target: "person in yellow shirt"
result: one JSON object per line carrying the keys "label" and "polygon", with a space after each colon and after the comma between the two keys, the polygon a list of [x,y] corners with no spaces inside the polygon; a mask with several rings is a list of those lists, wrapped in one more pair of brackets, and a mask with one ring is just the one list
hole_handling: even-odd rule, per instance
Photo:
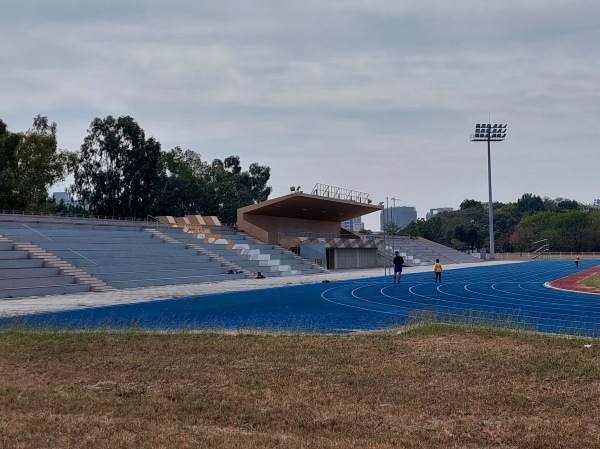
{"label": "person in yellow shirt", "polygon": [[439,260],[440,259],[436,259],[436,262],[434,266],[435,278],[435,282],[438,283],[442,283],[441,277],[442,273],[442,266]]}
{"label": "person in yellow shirt", "polygon": [[577,269],[579,265],[579,257],[577,254],[574,259],[575,261],[575,265]]}

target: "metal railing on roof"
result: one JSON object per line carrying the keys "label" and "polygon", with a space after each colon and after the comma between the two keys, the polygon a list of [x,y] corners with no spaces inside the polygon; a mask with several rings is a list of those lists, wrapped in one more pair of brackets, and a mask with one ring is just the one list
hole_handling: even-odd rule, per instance
{"label": "metal railing on roof", "polygon": [[371,204],[372,202],[368,193],[361,192],[354,190],[347,189],[334,186],[317,183],[310,194],[314,195],[343,200],[353,201],[367,204]]}

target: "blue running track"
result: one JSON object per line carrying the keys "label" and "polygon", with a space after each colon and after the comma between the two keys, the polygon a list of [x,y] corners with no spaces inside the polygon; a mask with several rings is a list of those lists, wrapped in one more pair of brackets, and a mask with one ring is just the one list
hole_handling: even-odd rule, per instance
{"label": "blue running track", "polygon": [[[442,284],[434,284],[434,272],[403,274],[401,284],[393,284],[390,276],[239,292],[199,296],[31,315],[25,317],[0,319],[0,328],[17,324],[34,328],[45,327],[75,329],[104,327],[113,328],[139,327],[145,329],[203,329],[207,330],[240,329],[303,332],[351,332],[357,330],[373,330],[404,324],[413,317],[427,317],[445,321],[457,321],[515,327],[543,332],[600,336],[600,295],[560,291],[544,287],[544,283],[573,274],[575,267],[573,261],[536,261],[526,263],[491,265],[444,271]],[[579,270],[599,265],[600,261],[582,260]]]}

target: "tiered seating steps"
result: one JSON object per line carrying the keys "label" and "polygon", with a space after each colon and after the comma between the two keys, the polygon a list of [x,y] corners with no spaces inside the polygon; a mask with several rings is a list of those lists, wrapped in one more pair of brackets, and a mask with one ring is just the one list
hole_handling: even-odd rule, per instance
{"label": "tiered seating steps", "polygon": [[472,256],[423,238],[394,237],[392,241],[388,245],[388,253],[392,255],[392,252],[397,250],[404,258],[407,264],[414,266],[420,266],[433,265],[438,258],[442,264],[473,263],[479,262],[480,260]]}
{"label": "tiered seating steps", "polygon": [[0,236],[0,298],[10,298],[84,292],[91,291],[92,285],[81,278],[77,278],[74,273],[66,273],[60,267],[50,266],[41,258],[33,258],[29,251],[19,247],[10,239],[4,236]]}
{"label": "tiered seating steps", "polygon": [[141,225],[95,224],[89,222],[73,224],[66,220],[62,222],[56,220],[51,223],[14,223],[0,221],[0,233],[13,236],[16,241],[37,245],[40,249],[104,282],[113,288],[131,288],[205,282],[243,278],[242,274],[228,273],[229,268],[222,263],[198,252],[182,243],[168,242],[161,238],[156,238],[151,232],[143,232],[146,227]]}
{"label": "tiered seating steps", "polygon": [[198,224],[182,224],[169,228],[161,229],[162,232],[179,241],[184,242],[189,247],[204,251],[229,261],[235,269],[242,270],[247,277],[256,277],[260,271],[265,277],[276,276],[289,276],[307,274],[324,273],[324,269],[283,248],[261,242],[243,233],[226,226],[213,226],[209,228]]}

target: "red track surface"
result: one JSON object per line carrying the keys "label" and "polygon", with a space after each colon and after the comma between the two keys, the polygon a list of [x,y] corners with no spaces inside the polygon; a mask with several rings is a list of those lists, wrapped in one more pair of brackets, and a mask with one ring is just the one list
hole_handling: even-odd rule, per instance
{"label": "red track surface", "polygon": [[584,270],[578,272],[574,274],[548,283],[548,285],[554,288],[579,292],[584,292],[589,293],[600,294],[600,289],[589,287],[585,285],[585,280],[594,275],[600,272],[600,265]]}

